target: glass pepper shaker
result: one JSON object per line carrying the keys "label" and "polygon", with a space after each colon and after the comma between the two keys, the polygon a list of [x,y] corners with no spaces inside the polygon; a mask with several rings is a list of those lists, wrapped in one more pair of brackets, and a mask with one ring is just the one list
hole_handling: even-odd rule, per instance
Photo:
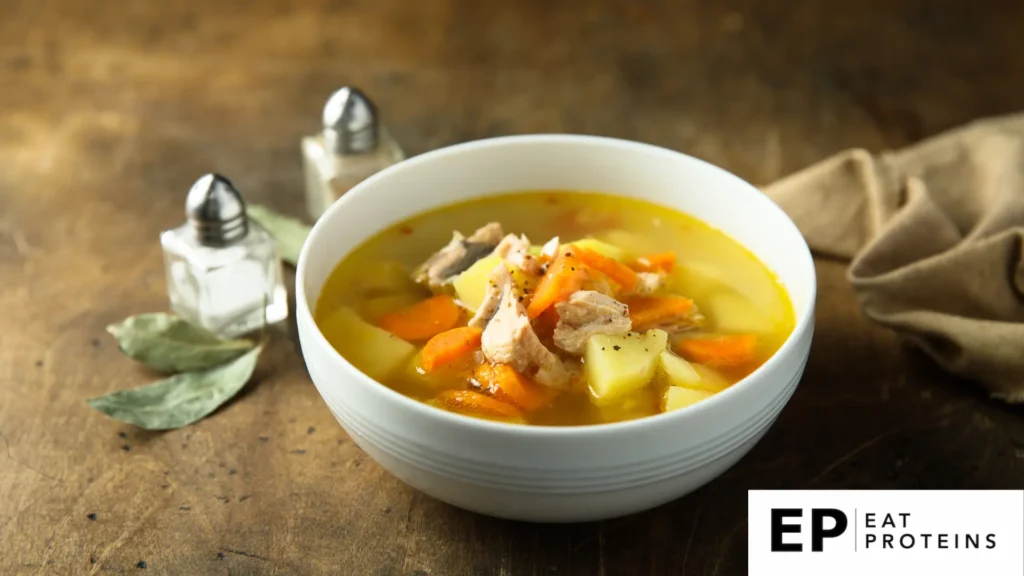
{"label": "glass pepper shaker", "polygon": [[181,226],[162,232],[160,237],[164,255],[167,286],[172,311],[182,318],[226,338],[236,337],[259,328],[265,323],[274,325],[288,316],[287,294],[282,279],[282,265],[275,239],[258,224],[248,218],[243,198],[229,180],[217,174],[207,174],[197,180],[190,190],[186,200],[186,222]]}
{"label": "glass pepper shaker", "polygon": [[380,170],[405,159],[404,152],[385,127],[380,124],[377,108],[361,91],[353,87],[343,87],[328,99],[323,112],[323,131],[304,137],[301,142],[304,166],[307,207],[310,216],[315,222],[333,202],[358,183]]}

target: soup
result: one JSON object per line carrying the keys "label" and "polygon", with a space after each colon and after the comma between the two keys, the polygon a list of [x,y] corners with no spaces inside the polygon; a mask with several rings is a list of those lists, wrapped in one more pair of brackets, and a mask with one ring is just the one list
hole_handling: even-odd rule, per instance
{"label": "soup", "polygon": [[552,191],[511,193],[441,207],[392,226],[364,242],[341,261],[325,283],[314,311],[315,321],[331,345],[359,370],[402,394],[444,410],[475,417],[523,424],[563,426],[609,423],[650,416],[695,404],[735,384],[770,358],[794,329],[794,315],[788,296],[773,274],[751,253],[723,233],[687,215],[646,201],[593,193]]}

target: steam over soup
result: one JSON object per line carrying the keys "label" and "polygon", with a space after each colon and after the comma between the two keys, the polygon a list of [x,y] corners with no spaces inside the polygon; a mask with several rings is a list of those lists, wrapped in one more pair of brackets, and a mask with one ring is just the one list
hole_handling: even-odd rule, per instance
{"label": "steam over soup", "polygon": [[542,425],[582,425],[622,421],[686,407],[722,391],[760,366],[778,349],[793,329],[794,315],[787,294],[767,268],[730,237],[686,215],[648,202],[606,195],[560,192],[506,194],[443,207],[393,226],[362,244],[341,262],[325,284],[315,310],[315,320],[330,343],[358,369],[398,392],[445,410],[487,419]]}

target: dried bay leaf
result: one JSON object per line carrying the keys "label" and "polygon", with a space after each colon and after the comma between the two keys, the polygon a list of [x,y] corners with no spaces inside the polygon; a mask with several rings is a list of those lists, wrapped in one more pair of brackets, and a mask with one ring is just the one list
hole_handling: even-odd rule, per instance
{"label": "dried bay leaf", "polygon": [[235,359],[253,348],[255,344],[247,340],[230,340],[221,338],[203,328],[193,325],[174,315],[163,313],[148,313],[130,317],[120,323],[108,326],[107,331],[115,337],[122,352],[131,358],[140,362],[154,370],[167,373],[186,372],[207,369]]}
{"label": "dried bay leaf", "polygon": [[264,228],[277,240],[283,260],[294,266],[297,262],[302,247],[311,228],[299,220],[277,213],[262,205],[251,204],[247,208],[247,212],[250,217]]}
{"label": "dried bay leaf", "polygon": [[241,356],[225,364],[204,370],[180,373],[141,388],[119,391],[87,400],[91,407],[115,419],[149,430],[168,430],[183,427],[195,422],[208,415],[237,394],[250,379],[254,371],[262,346],[257,346]]}

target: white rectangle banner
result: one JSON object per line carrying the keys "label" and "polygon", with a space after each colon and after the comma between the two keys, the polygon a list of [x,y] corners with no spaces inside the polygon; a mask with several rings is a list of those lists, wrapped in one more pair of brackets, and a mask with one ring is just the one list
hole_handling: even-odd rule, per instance
{"label": "white rectangle banner", "polygon": [[869,575],[874,576],[921,574],[932,576],[975,574],[989,576],[1024,576],[1024,491],[804,491],[800,490],[762,491],[751,490],[748,494],[748,575],[753,576]]}

